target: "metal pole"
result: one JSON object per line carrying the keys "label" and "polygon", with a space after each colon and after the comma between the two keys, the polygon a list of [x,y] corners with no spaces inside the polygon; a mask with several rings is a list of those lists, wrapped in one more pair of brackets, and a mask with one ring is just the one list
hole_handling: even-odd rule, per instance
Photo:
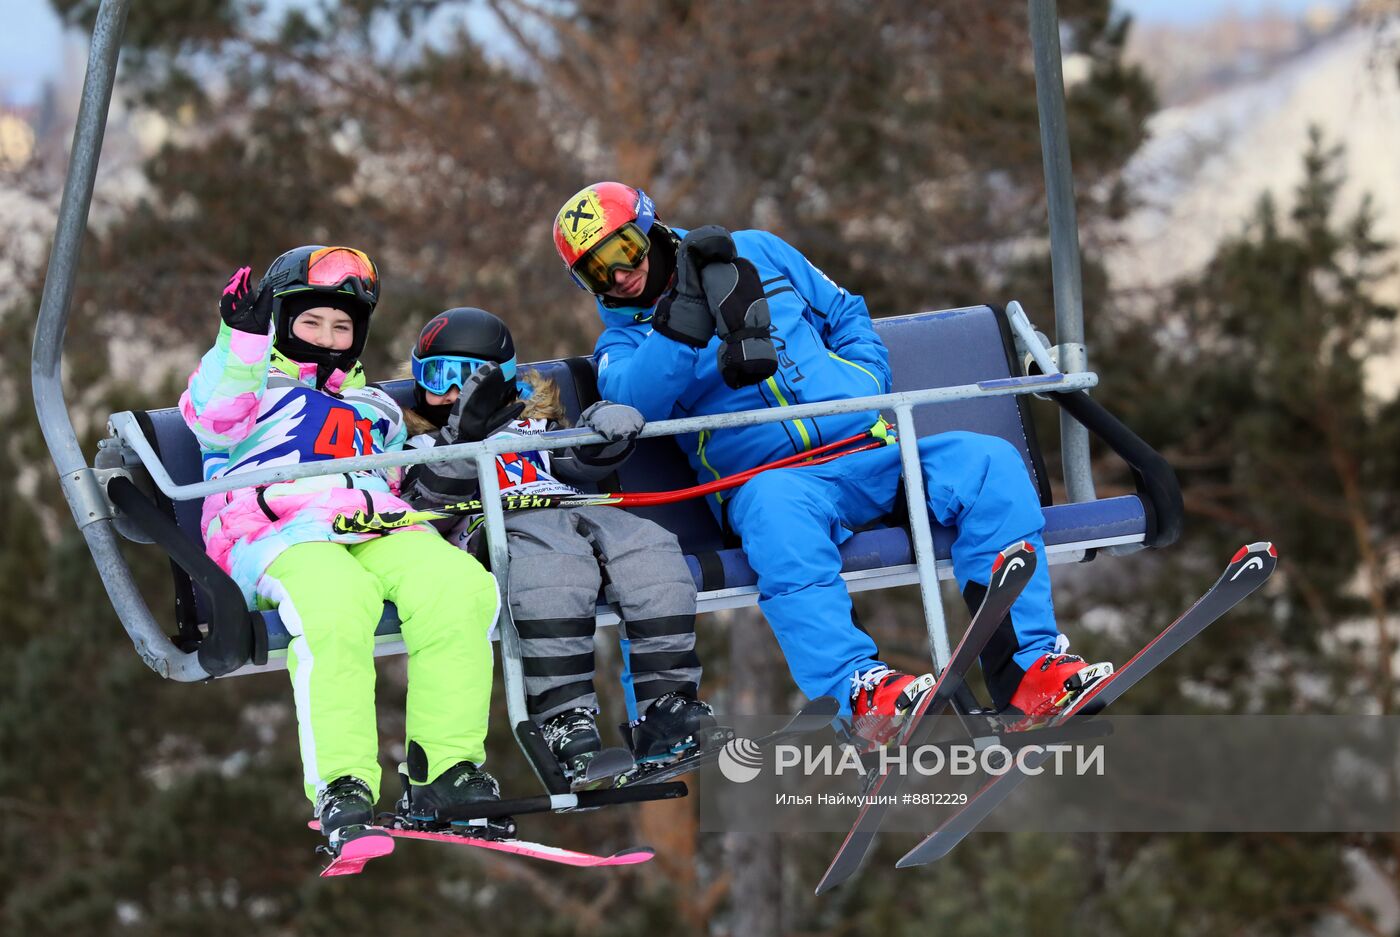
{"label": "metal pole", "polygon": [[63,493],[86,540],[113,606],[144,662],[162,676],[185,682],[209,678],[194,654],[176,649],[139,593],[120,550],[110,516],[97,516],[89,508],[103,497],[83,455],[66,408],[61,381],[62,349],[119,57],[120,42],[131,0],[102,0],[92,33],[87,67],[56,231],[37,319],[31,358],[31,383],[38,422],[58,472]]}
{"label": "metal pole", "polygon": [[896,422],[908,509],[921,597],[926,619],[931,655],[937,671],[941,672],[950,659],[950,646],[937,578],[936,561],[921,464],[918,451],[918,439],[911,404],[895,407]]}
{"label": "metal pole", "polygon": [[[162,466],[131,412],[112,414],[108,425],[139,458],[159,489],[173,500],[189,500],[227,491],[291,479],[356,471],[477,458],[483,451],[495,454],[527,450],[550,450],[607,441],[590,431],[575,429],[560,430],[528,437],[504,436],[476,442],[422,449],[405,450],[319,462],[292,464],[242,473],[206,482],[177,485]],[[1097,374],[1083,372],[1073,375],[1056,374],[994,379],[972,384],[865,397],[683,418],[648,423],[640,438],[787,421],[832,414],[892,409],[901,406],[1027,393],[1045,393],[1086,389],[1097,385]]]}
{"label": "metal pole", "polygon": [[[1056,0],[1028,0],[1044,173],[1047,195],[1059,370],[1066,374],[1088,370],[1085,343],[1082,283],[1075,200],[1067,125]],[[1068,496],[1072,503],[1096,499],[1090,463],[1089,434],[1084,427],[1062,412],[1060,418],[1062,454]]]}
{"label": "metal pole", "polygon": [[120,41],[131,0],[102,0],[91,38],[88,63],[58,220],[37,321],[31,361],[31,381],[39,424],[61,477],[87,467],[66,409],[61,382],[61,353],[104,133],[120,48]]}
{"label": "metal pole", "polygon": [[[522,660],[523,647],[511,613],[509,585],[509,546],[500,499],[500,491],[495,454],[481,451],[475,458],[480,497],[482,501],[489,558],[500,596],[497,624],[504,686],[509,718],[512,729],[530,721],[527,702]],[[527,759],[547,791],[551,789],[550,783],[541,772],[531,752],[526,748]]]}

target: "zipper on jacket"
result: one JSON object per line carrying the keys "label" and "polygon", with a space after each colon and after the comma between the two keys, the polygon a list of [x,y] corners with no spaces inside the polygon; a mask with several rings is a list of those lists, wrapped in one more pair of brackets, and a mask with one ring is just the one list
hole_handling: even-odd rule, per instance
{"label": "zipper on jacket", "polygon": [[[811,436],[801,419],[791,421],[796,428],[803,441],[802,452],[812,448]],[[765,382],[768,386],[781,406],[786,407],[791,406],[781,392],[774,377],[768,377]]]}
{"label": "zipper on jacket", "polygon": [[876,389],[874,394],[879,395],[884,393],[883,387],[880,381],[870,370],[855,362],[842,357],[834,352],[828,352],[830,357],[849,366],[856,368],[870,377],[875,384]]}
{"label": "zipper on jacket", "polygon": [[[697,455],[701,462],[702,466],[706,469],[717,479],[721,477],[719,473],[709,462],[706,456],[705,451],[711,431],[709,430],[703,430],[699,433],[697,449]],[[724,496],[722,492],[716,492],[714,495],[718,504],[724,503]]]}

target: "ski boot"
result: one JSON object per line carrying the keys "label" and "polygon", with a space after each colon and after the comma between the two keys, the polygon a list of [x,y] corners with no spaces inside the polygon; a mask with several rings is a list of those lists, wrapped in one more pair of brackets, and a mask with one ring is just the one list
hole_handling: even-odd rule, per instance
{"label": "ski boot", "polygon": [[374,817],[374,802],[369,786],[358,778],[346,775],[333,780],[318,796],[314,810],[322,833],[327,837],[327,844],[318,850],[331,856],[332,864],[357,871],[370,859],[389,854],[395,848],[392,837],[372,825]]}
{"label": "ski boot", "polygon": [[694,751],[704,751],[733,737],[733,731],[718,726],[710,706],[684,691],[672,691],[654,700],[641,718],[630,726],[630,743],[638,763],[662,763],[675,760]]}
{"label": "ski boot", "polygon": [[560,712],[544,722],[541,727],[543,736],[550,751],[559,763],[572,789],[579,790],[585,788],[589,765],[603,749],[602,741],[596,724],[594,711],[588,708],[579,707]]}
{"label": "ski boot", "polygon": [[426,754],[417,742],[409,742],[408,761],[399,768],[404,793],[398,805],[398,815],[417,829],[441,828],[451,820],[439,818],[439,811],[450,808],[456,813],[458,808],[474,804],[499,800],[499,785],[493,777],[472,761],[463,760],[446,769],[433,781],[427,783],[428,761]]}
{"label": "ski boot", "polygon": [[858,750],[866,752],[874,751],[890,742],[923,695],[931,690],[936,683],[936,676],[928,673],[916,676],[893,671],[882,664],[852,676],[852,714],[851,733]]}
{"label": "ski boot", "polygon": [[1107,662],[1088,664],[1079,656],[1061,652],[1051,652],[1043,655],[1027,670],[1002,717],[1010,720],[1009,728],[1013,731],[1021,731],[1050,723],[1084,693],[1113,674],[1113,665]]}

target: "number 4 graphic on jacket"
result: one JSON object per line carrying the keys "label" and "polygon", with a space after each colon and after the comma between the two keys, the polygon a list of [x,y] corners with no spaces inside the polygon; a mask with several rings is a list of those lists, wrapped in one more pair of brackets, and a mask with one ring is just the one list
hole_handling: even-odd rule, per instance
{"label": "number 4 graphic on jacket", "polygon": [[[352,410],[334,407],[328,414],[321,428],[313,448],[314,454],[338,458],[345,458],[357,455],[367,455],[372,453],[371,421],[367,419],[354,419]],[[358,453],[356,447],[357,440],[359,444]]]}

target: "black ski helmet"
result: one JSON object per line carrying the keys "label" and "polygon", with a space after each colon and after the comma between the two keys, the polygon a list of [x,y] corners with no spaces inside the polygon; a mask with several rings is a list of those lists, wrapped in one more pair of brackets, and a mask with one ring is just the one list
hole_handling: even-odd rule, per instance
{"label": "black ski helmet", "polygon": [[[412,353],[416,374],[422,362],[432,358],[464,358],[500,364],[508,383],[514,383],[516,366],[516,351],[511,333],[503,321],[488,311],[474,307],[456,307],[444,311],[428,322],[421,331]],[[433,407],[427,403],[422,384],[415,380],[415,407],[425,413]]]}
{"label": "black ski helmet", "polygon": [[[260,289],[273,289],[274,346],[290,359],[318,365],[318,386],[322,385],[334,369],[349,372],[361,355],[367,340],[371,316],[380,295],[380,281],[376,266],[364,252],[349,247],[306,245],[285,252],[272,263],[260,282]],[[292,334],[292,324],[299,313],[316,306],[328,306],[346,311],[353,323],[353,339],[350,348],[341,351],[324,348],[303,341]]]}
{"label": "black ski helmet", "polygon": [[469,358],[495,362],[504,365],[515,358],[515,349],[511,333],[503,321],[488,311],[474,307],[456,307],[442,312],[425,325],[420,334],[412,354],[419,359],[442,356]]}

